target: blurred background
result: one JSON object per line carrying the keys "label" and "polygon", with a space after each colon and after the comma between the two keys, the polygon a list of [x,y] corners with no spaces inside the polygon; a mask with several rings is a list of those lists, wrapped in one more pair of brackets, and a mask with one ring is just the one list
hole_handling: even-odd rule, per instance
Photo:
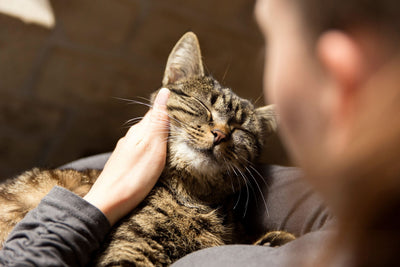
{"label": "blurred background", "polygon": [[0,0],[0,178],[6,178],[33,167],[56,167],[79,158],[112,150],[117,141],[127,130],[125,122],[132,118],[143,115],[147,109],[139,105],[128,104],[118,98],[132,99],[142,101],[142,97],[148,98],[151,92],[160,87],[166,61],[170,51],[181,35],[190,30],[198,35],[207,71],[224,85],[232,88],[240,96],[253,100],[258,106],[263,105],[262,92],[263,42],[253,16],[254,0],[90,0]]}

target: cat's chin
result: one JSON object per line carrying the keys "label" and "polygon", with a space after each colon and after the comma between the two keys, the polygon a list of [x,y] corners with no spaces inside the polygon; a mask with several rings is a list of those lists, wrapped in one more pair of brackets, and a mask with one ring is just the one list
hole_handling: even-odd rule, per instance
{"label": "cat's chin", "polygon": [[203,175],[212,175],[219,174],[224,169],[220,162],[216,159],[214,155],[212,150],[202,149],[196,149],[192,147],[184,142],[174,145],[174,149],[171,151],[173,155],[177,162],[176,161],[178,169],[180,165],[188,167],[192,169],[191,171],[195,171]]}

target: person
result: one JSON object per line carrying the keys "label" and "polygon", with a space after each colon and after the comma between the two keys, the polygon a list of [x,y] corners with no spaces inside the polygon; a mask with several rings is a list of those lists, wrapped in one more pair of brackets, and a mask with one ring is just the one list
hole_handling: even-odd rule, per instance
{"label": "person", "polygon": [[276,104],[280,120],[282,138],[294,162],[304,170],[306,178],[320,195],[336,217],[337,225],[333,231],[318,231],[306,234],[294,241],[277,248],[235,245],[211,248],[190,254],[176,262],[173,266],[260,266],[397,266],[400,247],[399,229],[400,163],[400,93],[399,86],[400,60],[397,43],[400,36],[399,2],[394,0],[348,0],[344,1],[290,0],[256,0],[256,17],[267,43],[264,85],[267,100]]}
{"label": "person", "polygon": [[313,263],[319,266],[397,266],[400,249],[399,229],[400,163],[400,97],[399,79],[400,69],[400,51],[398,46],[400,34],[400,2],[389,0],[374,1],[370,0],[323,1],[305,0],[257,0],[256,14],[261,30],[267,41],[266,65],[264,79],[268,99],[277,104],[277,111],[280,116],[282,138],[293,159],[307,173],[308,180],[321,195],[337,218],[339,231],[329,250],[324,252]]}

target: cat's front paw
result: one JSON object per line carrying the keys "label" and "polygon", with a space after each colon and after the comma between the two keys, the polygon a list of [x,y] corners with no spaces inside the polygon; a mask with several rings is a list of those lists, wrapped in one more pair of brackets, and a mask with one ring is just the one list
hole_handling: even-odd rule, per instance
{"label": "cat's front paw", "polygon": [[273,247],[281,246],[295,239],[294,235],[284,231],[272,231],[267,233],[254,243],[254,245],[268,246]]}

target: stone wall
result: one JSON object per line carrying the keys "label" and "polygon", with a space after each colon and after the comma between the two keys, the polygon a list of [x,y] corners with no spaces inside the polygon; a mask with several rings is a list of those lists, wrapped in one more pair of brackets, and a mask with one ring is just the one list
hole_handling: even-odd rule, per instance
{"label": "stone wall", "polygon": [[53,0],[52,5],[57,20],[54,30],[28,24],[5,15],[0,16],[0,177],[9,177],[33,166],[55,167],[78,158],[112,150],[116,142],[127,130],[126,120],[145,114],[146,108],[139,105],[132,105],[117,98],[140,100],[160,86],[166,60],[171,49],[183,33],[190,30],[198,34],[207,71],[225,85],[233,88],[241,96],[257,101],[258,106],[262,104],[262,86],[263,42],[253,18],[253,0]]}

